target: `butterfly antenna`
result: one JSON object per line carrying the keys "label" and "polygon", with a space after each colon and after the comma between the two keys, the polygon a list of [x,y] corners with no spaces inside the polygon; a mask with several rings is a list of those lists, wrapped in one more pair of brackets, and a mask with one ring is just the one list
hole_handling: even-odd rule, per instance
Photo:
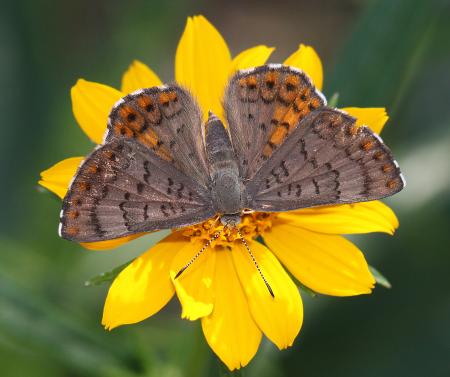
{"label": "butterfly antenna", "polygon": [[237,232],[241,240],[248,252],[255,266],[266,286],[272,298],[275,298],[273,291],[260,268],[260,267],[256,259],[251,251],[247,242],[243,236],[242,235],[239,229],[236,227]]}
{"label": "butterfly antenna", "polygon": [[197,252],[187,264],[176,274],[175,279],[177,279],[193,262],[208,248],[210,244],[220,236],[224,229],[223,227],[222,229],[214,234],[205,244],[201,249],[201,250]]}

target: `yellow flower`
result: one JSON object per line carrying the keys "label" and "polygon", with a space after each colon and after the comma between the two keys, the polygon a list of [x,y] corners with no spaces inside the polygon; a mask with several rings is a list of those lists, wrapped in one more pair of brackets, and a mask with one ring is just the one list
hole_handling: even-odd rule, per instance
{"label": "yellow flower", "polygon": [[[275,294],[272,299],[243,245],[232,231],[224,231],[186,272],[175,280],[174,276],[221,227],[213,220],[187,228],[175,230],[167,237],[137,258],[119,274],[111,286],[104,307],[103,324],[108,329],[141,321],[158,312],[176,293],[182,305],[182,317],[192,320],[200,319],[207,342],[222,361],[232,370],[246,365],[255,355],[263,334],[281,349],[291,346],[301,328],[303,317],[302,302],[298,289],[284,268],[307,287],[318,293],[339,296],[348,296],[370,293],[375,282],[361,251],[340,234],[379,232],[392,234],[398,225],[395,215],[387,206],[378,201],[364,203],[321,207],[276,214],[254,213],[244,215],[239,226]],[[217,30],[202,16],[189,17],[178,47],[175,60],[175,80],[190,89],[197,98],[204,112],[210,111],[222,115],[221,99],[227,79],[237,70],[264,64],[274,49],[261,45],[243,51],[233,59],[224,40]],[[106,127],[108,113],[115,102],[126,94],[140,88],[160,85],[161,81],[153,71],[141,62],[135,60],[123,76],[121,90],[80,79],[71,90],[74,115],[80,126],[90,139],[97,144],[101,143]],[[42,173],[39,183],[62,198],[83,157],[73,157],[62,161]],[[320,59],[312,47],[300,45],[297,51],[287,58],[284,63],[304,70],[320,90],[322,87],[323,73]],[[345,108],[346,111],[358,118],[358,124],[366,124],[379,133],[388,118],[384,108]],[[84,244],[86,248],[97,249],[113,248],[140,235],[115,240]],[[258,237],[264,239],[264,245],[254,239]]]}

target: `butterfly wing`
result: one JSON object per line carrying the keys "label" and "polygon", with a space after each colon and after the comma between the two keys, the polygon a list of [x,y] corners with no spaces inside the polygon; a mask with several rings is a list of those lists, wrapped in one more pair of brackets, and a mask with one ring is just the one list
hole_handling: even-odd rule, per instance
{"label": "butterfly wing", "polygon": [[91,154],[79,169],[64,200],[60,229],[62,237],[80,242],[90,242],[116,238],[134,233],[185,226],[203,221],[214,215],[209,189],[210,181],[206,160],[201,122],[201,112],[189,92],[175,85],[140,90],[124,97],[113,108],[109,116],[108,129],[105,138],[105,144]]}
{"label": "butterfly wing", "polygon": [[203,221],[214,215],[212,208],[209,191],[195,180],[181,172],[170,162],[163,159],[142,145],[133,140],[120,139],[113,140],[97,149],[82,164],[64,200],[60,228],[60,233],[63,238],[80,242],[90,242],[116,238],[136,233],[184,226]]}
{"label": "butterfly wing", "polygon": [[294,68],[278,65],[267,65],[238,72],[230,81],[225,94],[224,105],[234,149],[239,159],[240,173],[244,180],[250,180],[275,150],[281,146],[299,123],[303,119],[313,110],[323,107],[326,103],[325,99],[321,93],[315,89],[307,76],[302,72]]}
{"label": "butterfly wing", "polygon": [[247,188],[249,208],[259,211],[283,211],[320,205],[350,203],[380,199],[394,194],[402,189],[405,184],[399,168],[390,151],[377,134],[366,127],[356,127],[354,118],[340,111],[327,108],[323,108],[312,112],[300,122],[281,147],[277,149],[248,183]]}
{"label": "butterfly wing", "polygon": [[109,116],[108,129],[104,142],[109,142],[116,139],[125,139],[134,140],[151,150],[163,159],[172,163],[181,171],[187,175],[195,178],[199,183],[205,187],[209,185],[209,176],[205,154],[204,139],[201,114],[199,107],[190,94],[184,89],[176,85],[166,85],[161,87],[156,87],[140,90],[126,96],[115,105]]}

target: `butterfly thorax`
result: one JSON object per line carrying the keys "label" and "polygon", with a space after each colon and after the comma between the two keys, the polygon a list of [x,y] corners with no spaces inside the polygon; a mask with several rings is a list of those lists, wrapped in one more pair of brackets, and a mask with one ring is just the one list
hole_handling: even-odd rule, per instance
{"label": "butterfly thorax", "polygon": [[232,146],[229,135],[222,122],[211,113],[206,126],[206,152],[208,161],[210,168],[212,198],[214,208],[217,213],[222,214],[222,222],[227,221],[239,222],[241,210],[246,206],[242,199],[246,197],[243,193],[244,189],[239,174],[239,168],[235,153]]}

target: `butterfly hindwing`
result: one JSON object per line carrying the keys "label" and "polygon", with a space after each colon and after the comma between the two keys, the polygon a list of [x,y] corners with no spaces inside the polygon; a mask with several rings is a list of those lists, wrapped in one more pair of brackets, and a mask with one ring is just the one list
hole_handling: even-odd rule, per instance
{"label": "butterfly hindwing", "polygon": [[117,139],[132,139],[153,151],[163,159],[171,162],[186,175],[194,177],[204,186],[208,185],[209,178],[205,154],[201,114],[198,106],[191,95],[184,89],[176,85],[166,85],[161,87],[156,87],[140,90],[126,96],[115,105],[110,114],[106,142]]}
{"label": "butterfly hindwing", "polygon": [[404,181],[397,164],[388,148],[375,133],[366,127],[356,127],[354,118],[340,111],[327,108],[323,108],[312,112],[301,121],[280,149],[277,149],[247,185],[249,208],[259,211],[283,211],[328,204],[352,203],[380,199],[394,194],[404,188]]}
{"label": "butterfly hindwing", "polygon": [[266,65],[251,69],[238,72],[230,81],[225,93],[224,104],[233,145],[239,159],[240,171],[244,180],[251,179],[264,163],[277,149],[281,147],[300,121],[312,111],[322,107],[327,103],[321,93],[315,89],[308,77],[302,72],[294,68],[280,65]]}
{"label": "butterfly hindwing", "polygon": [[192,178],[179,171],[171,162],[167,161],[135,140],[117,139],[105,144],[94,151],[80,167],[63,202],[60,231],[62,237],[79,242],[90,242],[116,238],[141,232],[185,226],[203,221],[214,215],[212,208],[209,191]]}

